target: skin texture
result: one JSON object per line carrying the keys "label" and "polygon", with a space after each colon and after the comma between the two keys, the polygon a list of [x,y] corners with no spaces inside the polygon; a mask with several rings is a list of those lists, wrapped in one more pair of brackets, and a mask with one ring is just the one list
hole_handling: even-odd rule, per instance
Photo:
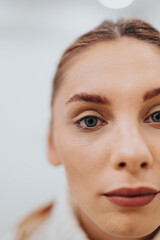
{"label": "skin texture", "polygon": [[[149,235],[157,229],[160,223],[160,193],[155,197],[153,201],[145,206],[139,207],[120,207],[108,201],[102,194],[115,189],[123,187],[135,188],[141,186],[151,187],[160,190],[160,122],[156,122],[152,119],[151,114],[160,111],[160,94],[144,102],[143,96],[145,92],[156,88],[160,88],[160,54],[156,48],[136,39],[122,38],[120,40],[108,42],[98,43],[82,54],[76,59],[66,73],[64,81],[57,94],[53,108],[53,126],[51,134],[52,138],[49,138],[48,143],[49,161],[54,165],[63,164],[65,168],[69,187],[71,194],[75,212],[82,226],[88,234],[89,238],[93,240],[144,239],[149,239]],[[65,104],[74,94],[84,93],[95,94],[108,98],[111,103],[111,105],[93,103],[81,101],[75,101]],[[83,127],[86,127],[84,119],[77,125],[76,122],[89,115],[100,118],[95,127],[89,130]],[[122,162],[126,165],[120,166]]]}

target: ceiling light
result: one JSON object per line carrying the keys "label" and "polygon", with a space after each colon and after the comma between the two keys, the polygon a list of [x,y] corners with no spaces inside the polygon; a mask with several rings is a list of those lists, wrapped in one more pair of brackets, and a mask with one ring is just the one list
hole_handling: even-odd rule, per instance
{"label": "ceiling light", "polygon": [[99,0],[101,4],[105,6],[106,7],[114,9],[117,9],[124,8],[130,5],[134,0]]}

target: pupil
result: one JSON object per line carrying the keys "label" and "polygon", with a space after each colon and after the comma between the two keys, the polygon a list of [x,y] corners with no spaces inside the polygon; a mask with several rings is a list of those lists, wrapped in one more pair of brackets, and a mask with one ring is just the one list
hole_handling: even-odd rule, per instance
{"label": "pupil", "polygon": [[87,127],[92,127],[96,126],[97,122],[97,118],[95,117],[88,117],[85,119],[85,123]]}
{"label": "pupil", "polygon": [[152,117],[153,121],[158,122],[160,122],[160,112],[157,112],[153,114]]}

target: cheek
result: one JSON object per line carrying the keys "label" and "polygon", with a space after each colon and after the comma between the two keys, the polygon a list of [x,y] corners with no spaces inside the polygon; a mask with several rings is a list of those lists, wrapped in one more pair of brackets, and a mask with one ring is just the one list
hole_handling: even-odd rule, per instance
{"label": "cheek", "polygon": [[59,154],[59,157],[65,168],[68,181],[69,185],[76,188],[87,188],[91,187],[90,192],[97,185],[98,179],[102,178],[103,172],[107,165],[106,163],[109,158],[110,154],[109,146],[108,148],[105,140],[105,144],[102,138],[92,134],[92,133],[87,134],[83,133],[76,134],[66,133],[63,130],[63,134],[57,134],[56,141],[56,148]]}

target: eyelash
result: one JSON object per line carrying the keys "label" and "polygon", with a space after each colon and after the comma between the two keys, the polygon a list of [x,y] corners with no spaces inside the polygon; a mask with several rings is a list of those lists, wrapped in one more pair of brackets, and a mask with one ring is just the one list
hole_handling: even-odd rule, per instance
{"label": "eyelash", "polygon": [[[99,117],[93,115],[90,115],[86,116],[77,121],[76,122],[75,124],[79,127],[85,130],[91,131],[94,130],[98,129],[103,126],[107,124],[106,121],[105,121]],[[82,121],[87,119],[88,118],[92,118],[96,119],[97,123],[98,121],[102,122],[97,126],[93,127],[87,127],[83,126],[80,124]]]}
{"label": "eyelash", "polygon": [[[160,115],[160,111],[156,111],[149,115],[150,116],[145,119],[146,122],[148,123],[152,123],[152,122],[150,122],[150,120],[149,120],[152,116],[154,116],[154,114],[158,113]],[[155,121],[155,122],[153,121],[153,123],[155,123],[155,124],[160,124],[160,121]],[[152,120],[154,120],[152,119]],[[160,119],[159,119],[160,120]]]}
{"label": "eyelash", "polygon": [[[101,127],[107,124],[107,122],[100,118],[96,116],[92,115],[87,115],[89,116],[86,116],[75,122],[77,123],[75,123],[79,128],[83,128],[82,129],[90,131],[99,129]],[[80,123],[88,118],[92,118],[96,119],[97,122],[96,123],[99,121],[101,122],[97,127],[97,125],[94,127],[86,127],[81,125]],[[149,119],[152,118],[156,113],[160,114],[160,111],[156,111],[154,112],[148,116],[145,120],[145,122],[150,123],[160,124],[160,121],[153,121],[153,118],[151,122]]]}

